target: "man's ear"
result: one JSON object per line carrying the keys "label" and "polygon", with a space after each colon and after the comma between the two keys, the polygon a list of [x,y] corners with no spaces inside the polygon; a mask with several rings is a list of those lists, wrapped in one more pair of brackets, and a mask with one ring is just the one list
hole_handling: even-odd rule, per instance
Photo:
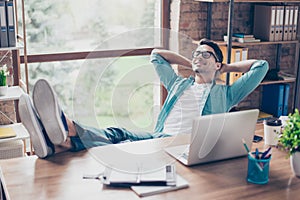
{"label": "man's ear", "polygon": [[220,70],[222,66],[222,63],[218,62],[216,64],[216,70]]}

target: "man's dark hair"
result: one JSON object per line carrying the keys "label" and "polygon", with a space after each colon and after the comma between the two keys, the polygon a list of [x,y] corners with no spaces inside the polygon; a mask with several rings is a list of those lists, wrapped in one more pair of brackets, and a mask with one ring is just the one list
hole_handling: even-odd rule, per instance
{"label": "man's dark hair", "polygon": [[218,44],[211,40],[204,38],[200,40],[199,45],[207,45],[214,49],[214,51],[216,54],[217,59],[219,59],[216,61],[222,63],[223,61],[223,55],[221,50],[218,45]]}

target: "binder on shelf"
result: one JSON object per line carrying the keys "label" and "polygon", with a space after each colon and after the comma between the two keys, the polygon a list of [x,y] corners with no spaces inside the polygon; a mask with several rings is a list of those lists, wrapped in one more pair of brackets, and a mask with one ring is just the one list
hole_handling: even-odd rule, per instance
{"label": "binder on shelf", "polygon": [[16,45],[16,34],[15,25],[14,10],[14,1],[12,0],[10,0],[5,2],[6,7],[7,19],[8,42],[8,46],[11,47],[15,47]]}
{"label": "binder on shelf", "polygon": [[[232,63],[236,62],[241,61],[243,47],[233,46],[231,50],[231,56],[230,63]],[[230,79],[229,83],[230,85],[240,77],[241,75],[242,74],[238,73],[231,72],[229,75]],[[220,46],[220,48],[223,54],[225,64],[227,61],[227,46]],[[224,73],[222,75],[221,73],[220,79],[223,81],[221,82],[226,82],[226,74]],[[245,49],[247,49],[246,47]]]}
{"label": "binder on shelf", "polygon": [[297,36],[297,31],[298,15],[298,8],[299,8],[298,6],[294,6],[293,19],[292,34],[292,38],[290,39],[294,40],[298,39],[296,38]]}
{"label": "binder on shelf", "polygon": [[284,9],[284,17],[283,32],[283,40],[286,41],[290,39],[288,39],[289,37],[288,38],[289,31],[289,25],[290,27],[289,23],[290,11],[290,6],[285,6]]}
{"label": "binder on shelf", "polygon": [[248,58],[248,48],[246,47],[240,47],[242,48],[242,52],[240,60],[243,61],[247,60]]}
{"label": "binder on shelf", "polygon": [[5,1],[1,0],[0,1],[0,47],[8,47],[8,42],[7,27],[6,12],[5,5]]}
{"label": "binder on shelf", "polygon": [[[237,46],[232,46],[231,52],[231,56],[230,63],[232,63],[240,61],[242,50],[242,48]],[[223,62],[227,62],[227,46],[220,46],[220,48],[223,54],[224,59]]]}
{"label": "binder on shelf", "polygon": [[284,84],[272,84],[270,85],[264,85],[263,87],[262,98],[261,111],[271,114],[276,117],[281,117],[279,116],[283,115],[284,92],[285,88]]}
{"label": "binder on shelf", "polygon": [[255,5],[254,18],[254,26],[253,30],[255,37],[259,38],[263,40],[270,41],[274,41],[275,35],[275,30],[276,10],[276,6],[259,5]]}
{"label": "binder on shelf", "polygon": [[[231,72],[230,75],[230,84],[234,83],[237,80],[244,74],[240,72]],[[239,60],[241,61],[249,59],[248,58],[248,48],[244,47],[240,47],[240,53],[241,51],[240,58]]]}
{"label": "binder on shelf", "polygon": [[290,9],[289,14],[289,19],[288,34],[288,39],[289,41],[292,40],[293,30],[294,19],[293,21],[294,13],[294,6],[289,6]]}
{"label": "binder on shelf", "polygon": [[285,116],[289,115],[288,114],[288,103],[289,97],[290,85],[288,84],[284,84],[284,96],[283,107],[283,111],[282,115]]}
{"label": "binder on shelf", "polygon": [[283,22],[284,12],[284,6],[276,6],[276,10],[275,25],[275,30],[274,41],[282,41],[283,39],[283,24],[284,20]]}

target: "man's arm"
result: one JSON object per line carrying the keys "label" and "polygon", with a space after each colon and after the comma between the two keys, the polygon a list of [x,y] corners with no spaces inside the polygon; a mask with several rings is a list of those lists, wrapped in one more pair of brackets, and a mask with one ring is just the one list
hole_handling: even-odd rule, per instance
{"label": "man's arm", "polygon": [[[261,82],[265,76],[268,70],[269,66],[267,61],[263,60],[251,60],[249,61],[243,61],[239,63],[235,63],[228,65],[231,66],[240,67],[244,70],[240,70],[240,72],[245,72],[243,76],[242,76],[237,80],[230,86],[228,88],[228,93],[230,98],[231,98],[229,102],[232,104],[227,106],[231,107],[235,105],[240,102],[243,98],[250,94]],[[226,68],[229,69],[230,67]]]}
{"label": "man's arm", "polygon": [[233,72],[240,72],[244,73],[249,71],[251,67],[257,60],[253,59],[249,60],[247,60],[233,63],[229,64],[222,64],[222,66],[220,70],[220,73]]}
{"label": "man's arm", "polygon": [[152,53],[156,53],[160,55],[171,64],[176,64],[186,66],[192,68],[192,65],[191,60],[179,54],[172,51],[159,49],[153,49]]}

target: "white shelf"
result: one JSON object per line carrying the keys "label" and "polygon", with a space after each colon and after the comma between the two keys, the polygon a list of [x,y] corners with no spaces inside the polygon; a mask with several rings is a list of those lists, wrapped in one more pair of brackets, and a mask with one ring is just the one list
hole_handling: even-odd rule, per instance
{"label": "white shelf", "polygon": [[284,80],[270,81],[269,80],[261,82],[260,85],[266,85],[273,84],[288,83],[292,83],[296,81],[296,78],[292,77],[284,77],[283,76]]}
{"label": "white shelf", "polygon": [[[267,0],[235,0],[235,2],[246,3],[285,3],[283,2],[288,3],[296,3],[300,2],[299,0],[271,0],[273,1]],[[204,2],[218,3],[223,2],[228,2],[231,0],[195,0],[193,1]]]}
{"label": "white shelf", "polygon": [[0,143],[5,142],[17,140],[24,140],[29,138],[29,134],[26,129],[22,124],[23,123],[17,123],[13,124],[5,125],[0,125],[0,127],[9,127],[13,128],[16,133],[16,136],[15,137],[7,138],[0,139]]}
{"label": "white shelf", "polygon": [[12,87],[8,87],[8,90],[6,95],[4,96],[0,96],[0,101],[16,100],[18,100],[20,97],[24,92],[19,86],[10,86]]}
{"label": "white shelf", "polygon": [[0,50],[3,51],[15,50],[19,50],[24,48],[24,46],[22,45],[18,45],[14,47],[0,47]]}

